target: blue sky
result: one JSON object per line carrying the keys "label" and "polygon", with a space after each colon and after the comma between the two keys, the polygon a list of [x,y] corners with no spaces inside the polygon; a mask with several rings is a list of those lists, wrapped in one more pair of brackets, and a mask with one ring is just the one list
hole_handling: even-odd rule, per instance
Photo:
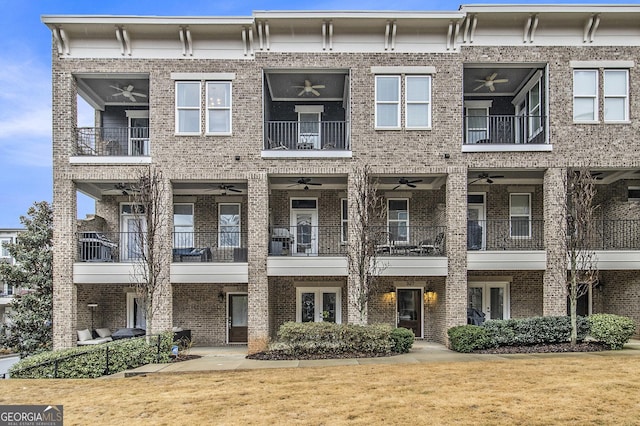
{"label": "blue sky", "polygon": [[[365,0],[317,0],[311,3],[289,0],[254,1],[250,0],[232,1],[193,0],[186,2],[159,0],[117,0],[95,1],[61,0],[0,0],[0,118],[0,228],[20,227],[19,219],[35,201],[52,200],[51,136],[51,41],[50,31],[39,21],[42,14],[95,14],[185,16],[191,15],[218,16],[249,16],[253,10],[424,10],[457,10],[460,4],[486,3],[499,4],[533,3],[525,0],[438,1],[434,0],[411,1]],[[624,4],[638,4],[640,0],[632,1],[605,1],[601,0],[561,1],[542,0],[535,3]],[[80,217],[92,211],[92,203],[82,198],[80,204]],[[91,117],[80,117],[81,124]]]}

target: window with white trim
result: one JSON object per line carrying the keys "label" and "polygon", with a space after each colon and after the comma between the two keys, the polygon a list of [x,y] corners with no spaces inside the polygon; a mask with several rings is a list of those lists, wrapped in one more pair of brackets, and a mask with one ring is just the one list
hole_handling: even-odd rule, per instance
{"label": "window with white trim", "polygon": [[190,248],[194,247],[194,204],[174,204],[174,214],[173,218],[174,236],[174,248]]}
{"label": "window with white trim", "polygon": [[531,193],[510,193],[510,234],[511,238],[531,238]]}
{"label": "window with white trim", "polygon": [[[575,69],[574,73],[573,104],[573,114],[574,122],[596,123],[601,119],[606,123],[627,122],[629,118],[629,73],[627,69],[604,69],[601,74],[598,69]],[[599,100],[599,88],[600,76],[602,76],[604,105],[601,118]]]}
{"label": "window with white trim", "polygon": [[628,189],[628,201],[640,201],[640,186],[629,186]]}
{"label": "window with white trim", "polygon": [[5,245],[6,244],[11,244],[13,239],[9,238],[0,238],[0,258],[11,258],[11,256],[8,249]]}
{"label": "window with white trim", "polygon": [[388,230],[390,243],[409,243],[409,199],[388,199]]}
{"label": "window with white trim", "polygon": [[426,129],[431,127],[431,76],[405,76],[405,83],[406,92],[405,101],[405,125],[407,129]]}
{"label": "window with white trim", "polygon": [[231,82],[206,82],[207,114],[207,134],[220,134],[227,135],[231,134],[232,115],[231,96]]}
{"label": "window with white trim", "polygon": [[375,127],[379,128],[396,129],[400,128],[400,76],[376,76],[375,81],[375,100],[376,104],[375,111]]}
{"label": "window with white trim", "polygon": [[604,122],[628,121],[629,113],[628,70],[604,70]]}
{"label": "window with white trim", "polygon": [[240,205],[239,203],[221,203],[219,206],[219,236],[218,247],[240,247],[241,238],[240,237],[241,226]]}
{"label": "window with white trim", "polygon": [[348,243],[348,198],[342,198],[341,201],[341,243]]}
{"label": "window with white trim", "polygon": [[201,89],[201,83],[192,81],[182,82],[180,81],[176,83],[176,133],[186,135],[199,135],[201,132],[201,101],[200,97]]}

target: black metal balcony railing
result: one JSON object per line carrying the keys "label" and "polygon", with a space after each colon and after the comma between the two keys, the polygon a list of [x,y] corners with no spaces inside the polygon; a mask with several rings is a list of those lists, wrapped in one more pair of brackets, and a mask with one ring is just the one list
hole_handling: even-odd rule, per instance
{"label": "black metal balcony railing", "polygon": [[[193,232],[173,233],[172,262],[247,262],[247,232],[227,231],[220,232]],[[140,260],[142,251],[144,247],[140,234],[136,232],[118,232],[114,233],[100,232],[80,232],[78,240],[78,261],[83,262],[135,262]]]}
{"label": "black metal balcony railing", "polygon": [[529,220],[525,219],[499,219],[480,221],[469,221],[467,225],[467,250],[544,250],[544,220]]}
{"label": "black metal balcony railing", "polygon": [[532,115],[506,115],[470,116],[464,115],[464,144],[546,144],[546,116]]}
{"label": "black metal balcony railing", "polygon": [[310,226],[306,225],[292,226],[281,225],[272,227],[270,234],[269,255],[274,256],[345,256],[347,248],[346,239],[347,231],[340,226]]}
{"label": "black metal balcony railing", "polygon": [[370,227],[371,236],[379,241],[376,245],[376,253],[381,256],[446,256],[446,227],[442,226],[412,226],[406,227],[398,226]]}
{"label": "black metal balcony railing", "polygon": [[115,128],[93,127],[77,128],[76,155],[83,156],[149,156],[149,127],[129,127]]}
{"label": "black metal balcony railing", "polygon": [[596,229],[593,243],[590,248],[594,250],[636,250],[640,249],[640,220],[599,220],[596,224]]}
{"label": "black metal balcony railing", "polygon": [[294,121],[265,121],[265,133],[264,150],[271,150],[350,150],[349,131],[349,123],[344,121],[301,122]]}

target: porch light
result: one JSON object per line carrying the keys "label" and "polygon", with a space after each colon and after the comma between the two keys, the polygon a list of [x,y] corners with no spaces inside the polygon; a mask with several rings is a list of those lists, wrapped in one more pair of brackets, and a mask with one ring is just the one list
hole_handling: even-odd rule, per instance
{"label": "porch light", "polygon": [[432,305],[437,299],[437,294],[436,292],[431,290],[427,290],[424,294],[424,300],[428,305]]}
{"label": "porch light", "polygon": [[95,303],[88,303],[87,306],[90,309],[91,313],[91,329],[93,332],[94,328],[94,313],[99,304]]}

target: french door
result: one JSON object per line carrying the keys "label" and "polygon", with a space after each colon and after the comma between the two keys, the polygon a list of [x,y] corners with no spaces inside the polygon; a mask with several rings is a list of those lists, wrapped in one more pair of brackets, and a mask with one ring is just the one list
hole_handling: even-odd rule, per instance
{"label": "french door", "polygon": [[510,307],[509,284],[505,282],[470,282],[468,285],[468,307],[484,314],[484,320],[496,319],[499,320],[510,318]]}
{"label": "french door", "polygon": [[296,322],[328,322],[341,323],[341,288],[337,287],[317,288],[314,287],[310,288],[297,288],[296,295],[297,300],[296,307]]}
{"label": "french door", "polygon": [[[292,238],[291,247],[291,254],[295,256],[314,256],[318,254],[318,220],[317,199],[292,199],[291,220],[291,234]],[[304,204],[305,208],[296,208],[296,206],[303,206]]]}
{"label": "french door", "polygon": [[469,204],[467,208],[468,220],[468,232],[467,239],[468,237],[467,248],[469,250],[484,250],[486,247],[486,230],[485,209],[483,204]]}
{"label": "french door", "polygon": [[145,250],[146,222],[142,206],[134,204],[121,204],[121,217],[120,258],[124,261],[132,261],[142,259],[143,250]]}

